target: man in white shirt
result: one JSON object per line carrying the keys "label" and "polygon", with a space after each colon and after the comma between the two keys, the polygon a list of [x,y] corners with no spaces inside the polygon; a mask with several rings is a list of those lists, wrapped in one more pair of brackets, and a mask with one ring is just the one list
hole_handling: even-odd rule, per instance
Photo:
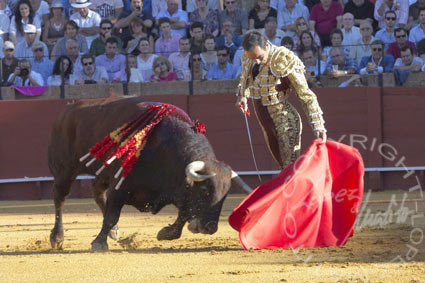
{"label": "man in white shirt", "polygon": [[7,85],[26,86],[40,86],[44,85],[44,82],[42,77],[41,74],[35,72],[31,70],[32,68],[31,63],[28,59],[23,59],[19,61],[18,65],[15,69],[14,73],[11,74],[7,82]]}
{"label": "man in white shirt", "polygon": [[350,55],[350,57],[356,60],[357,61],[357,65],[359,65],[361,60],[364,56],[369,56],[372,54],[370,45],[375,39],[372,34],[373,30],[373,29],[372,25],[367,21],[365,21],[360,24],[360,31],[362,35],[362,38],[354,44],[356,45],[351,48]]}
{"label": "man in white shirt", "polygon": [[86,37],[87,42],[87,46],[91,46],[91,42],[98,36],[101,19],[100,15],[96,12],[93,11],[88,8],[91,4],[88,0],[77,0],[70,5],[75,8],[77,12],[71,15],[70,19],[77,23],[79,27],[78,32]]}
{"label": "man in white shirt", "polygon": [[191,46],[190,44],[190,40],[186,37],[180,38],[179,45],[180,52],[176,52],[171,54],[168,58],[173,67],[174,73],[175,71],[179,80],[185,80],[189,77],[190,71],[188,63],[189,63],[190,52],[189,51]]}
{"label": "man in white shirt", "polygon": [[259,30],[259,32],[263,34],[266,38],[267,39],[275,45],[280,46],[281,41],[287,34],[283,31],[282,30],[277,28],[277,19],[274,17],[272,17],[271,16],[266,19],[264,28]]}
{"label": "man in white shirt", "polygon": [[389,10],[395,11],[397,16],[397,27],[403,27],[403,28],[407,25],[409,12],[409,2],[405,0],[377,0],[375,3],[374,17],[378,22],[380,29],[385,28],[385,12]]}
{"label": "man in white shirt", "polygon": [[350,13],[345,13],[342,18],[342,23],[343,27],[341,30],[343,34],[343,37],[342,46],[346,47],[351,50],[352,46],[358,41],[361,39],[361,36],[359,27],[354,26],[354,15]]}
{"label": "man in white shirt", "polygon": [[24,59],[22,58],[30,59],[34,57],[32,46],[35,42],[38,42],[42,44],[44,49],[43,51],[45,57],[48,57],[48,49],[45,43],[40,41],[36,40],[36,26],[29,24],[28,24],[24,26],[24,38],[21,42],[16,45],[15,53],[15,57],[19,59]]}
{"label": "man in white shirt", "polygon": [[395,79],[397,85],[403,85],[406,81],[408,77],[411,72],[420,72],[422,68],[423,61],[420,57],[414,56],[412,48],[409,46],[405,46],[400,50],[401,58],[397,58],[394,65],[393,70]]}
{"label": "man in white shirt", "polygon": [[188,22],[188,16],[187,12],[180,9],[179,8],[179,0],[167,0],[167,9],[162,10],[158,13],[156,17],[157,23],[158,25],[158,20],[163,17],[169,18],[171,23],[171,32],[175,34],[179,34],[182,38],[186,36],[186,26]]}

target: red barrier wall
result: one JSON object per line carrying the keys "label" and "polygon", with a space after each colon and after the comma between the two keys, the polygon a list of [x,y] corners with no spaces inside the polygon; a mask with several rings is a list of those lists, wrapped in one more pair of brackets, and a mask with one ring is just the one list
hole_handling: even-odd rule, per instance
{"label": "red barrier wall", "polygon": [[[317,89],[316,92],[323,110],[329,137],[354,146],[361,151],[366,167],[391,167],[400,166],[400,160],[407,166],[425,166],[425,132],[422,125],[425,120],[425,95],[422,88],[380,88],[363,87],[341,89],[335,88]],[[67,100],[23,100],[21,101],[0,101],[0,179],[31,177],[50,176],[47,164],[47,141],[51,125],[55,118],[66,105]],[[189,96],[183,95],[149,96],[148,99],[175,104],[188,112],[193,119],[199,119],[206,124],[208,137],[214,148],[219,159],[226,161],[236,171],[255,170],[251,155],[243,117],[234,106],[235,96],[230,94],[216,94],[212,95]],[[51,198],[50,182],[33,183],[0,184],[0,199],[30,199]],[[382,189],[409,188],[415,185],[417,173],[404,179],[403,172],[367,174],[366,183],[367,188],[375,190]],[[254,116],[249,119],[256,159],[260,170],[276,170],[277,167],[269,154],[260,128]],[[77,182],[71,197],[90,197],[89,181]],[[303,112],[299,110],[303,119],[303,151],[312,141],[312,132]],[[256,175],[244,178],[253,186],[259,185]],[[300,110],[297,99],[293,96],[290,100]],[[423,173],[417,178],[423,181]]]}

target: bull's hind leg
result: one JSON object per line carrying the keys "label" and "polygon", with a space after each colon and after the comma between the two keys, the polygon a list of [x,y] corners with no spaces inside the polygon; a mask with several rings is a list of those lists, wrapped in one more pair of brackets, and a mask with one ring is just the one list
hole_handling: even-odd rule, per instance
{"label": "bull's hind leg", "polygon": [[[103,215],[104,216],[105,216],[106,204],[106,192],[108,188],[109,184],[99,178],[97,178],[93,181],[92,185],[93,185],[94,198],[97,204],[101,210]],[[108,236],[114,240],[118,240],[119,234],[118,225],[114,225],[111,229],[108,235]]]}
{"label": "bull's hind leg", "polygon": [[188,220],[188,218],[183,217],[179,209],[179,212],[177,220],[171,225],[165,227],[160,230],[157,235],[157,239],[160,240],[172,240],[180,238],[182,231],[183,228],[185,224]]}

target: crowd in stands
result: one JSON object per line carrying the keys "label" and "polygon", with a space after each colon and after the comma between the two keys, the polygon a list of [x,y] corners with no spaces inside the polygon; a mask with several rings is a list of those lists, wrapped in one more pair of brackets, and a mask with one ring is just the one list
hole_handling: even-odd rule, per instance
{"label": "crowd in stands", "polygon": [[0,49],[2,86],[15,85],[48,85],[137,82],[150,82],[235,79],[240,75],[243,50],[241,45],[243,35],[253,30],[259,31],[273,44],[289,48],[299,56],[305,64],[307,81],[314,86],[320,86],[320,75],[326,75],[337,78],[342,76],[375,74],[392,72],[398,85],[404,84],[410,72],[424,72],[425,65],[425,0],[255,0],[254,7],[247,11],[235,0],[0,0]]}

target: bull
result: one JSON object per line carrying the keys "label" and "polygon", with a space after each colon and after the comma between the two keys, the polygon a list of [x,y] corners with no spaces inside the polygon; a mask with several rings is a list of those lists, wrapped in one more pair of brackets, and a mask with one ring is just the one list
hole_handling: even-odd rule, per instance
{"label": "bull", "polygon": [[158,213],[165,205],[173,204],[178,210],[178,216],[174,223],[163,228],[157,234],[157,240],[171,240],[180,238],[184,224],[189,223],[188,229],[193,233],[214,234],[217,230],[219,217],[224,200],[233,184],[249,191],[250,189],[232,169],[229,165],[217,160],[213,150],[205,135],[194,130],[193,123],[184,111],[178,108],[160,122],[153,130],[131,173],[117,190],[112,187],[117,183],[114,174],[118,169],[119,162],[115,162],[96,177],[96,170],[101,167],[104,160],[99,160],[88,167],[79,160],[95,143],[101,140],[112,131],[131,119],[137,114],[148,109],[149,103],[140,98],[119,99],[115,98],[75,102],[68,105],[53,124],[48,145],[48,165],[54,180],[53,192],[55,208],[55,223],[50,235],[51,248],[62,249],[64,234],[62,219],[62,212],[66,197],[70,191],[71,185],[78,175],[86,174],[95,176],[92,186],[95,201],[103,213],[103,224],[100,232],[91,244],[92,251],[101,251],[108,250],[107,236],[118,239],[118,222],[123,205],[132,205],[142,212]]}

